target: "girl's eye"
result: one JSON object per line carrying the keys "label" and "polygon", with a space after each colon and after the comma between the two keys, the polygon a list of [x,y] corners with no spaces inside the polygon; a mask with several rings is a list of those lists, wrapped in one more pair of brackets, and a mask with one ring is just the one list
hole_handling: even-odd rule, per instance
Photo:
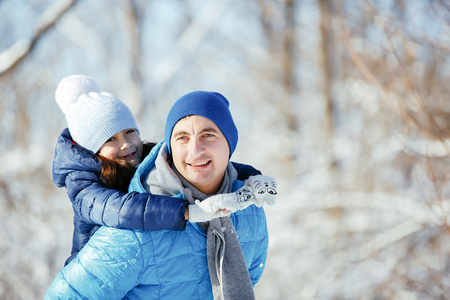
{"label": "girl's eye", "polygon": [[125,132],[128,134],[133,133],[137,130],[133,129],[130,129]]}
{"label": "girl's eye", "polygon": [[116,138],[112,137],[105,142],[106,143],[111,142],[115,140],[115,139]]}

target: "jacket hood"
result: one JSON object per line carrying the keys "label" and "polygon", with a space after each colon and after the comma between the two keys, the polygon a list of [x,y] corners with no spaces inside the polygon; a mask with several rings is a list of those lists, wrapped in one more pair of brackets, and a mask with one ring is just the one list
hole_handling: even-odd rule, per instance
{"label": "jacket hood", "polygon": [[71,172],[78,171],[94,172],[100,174],[101,170],[101,164],[92,152],[73,142],[71,135],[67,127],[63,130],[58,139],[55,150],[55,154],[53,162],[52,172],[53,176],[53,181],[58,187],[62,187],[66,186],[66,178]]}

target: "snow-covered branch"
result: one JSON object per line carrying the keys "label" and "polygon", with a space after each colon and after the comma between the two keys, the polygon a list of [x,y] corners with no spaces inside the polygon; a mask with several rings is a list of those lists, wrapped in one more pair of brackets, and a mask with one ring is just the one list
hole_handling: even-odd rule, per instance
{"label": "snow-covered branch", "polygon": [[57,21],[76,3],[76,0],[68,0],[66,1],[55,1],[41,16],[37,22],[36,27],[31,37],[19,39],[11,47],[0,53],[0,77],[4,75],[16,67],[25,57],[31,53],[35,45],[44,34],[47,31],[54,26]]}

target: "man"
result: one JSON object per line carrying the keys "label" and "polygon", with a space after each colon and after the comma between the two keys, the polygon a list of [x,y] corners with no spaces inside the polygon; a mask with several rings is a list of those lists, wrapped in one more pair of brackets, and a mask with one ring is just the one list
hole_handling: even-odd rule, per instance
{"label": "man", "polygon": [[[129,230],[101,227],[70,265],[61,271],[47,293],[48,297],[59,297],[66,298],[71,295],[95,298],[119,299],[124,297],[133,299],[254,299],[253,287],[263,274],[267,252],[268,238],[264,209],[251,204],[259,205],[274,202],[276,194],[276,183],[270,178],[264,177],[250,178],[242,188],[243,183],[237,180],[237,172],[229,161],[237,145],[238,133],[228,107],[228,101],[218,93],[198,91],[183,96],[174,105],[166,118],[165,143],[158,144],[140,165],[129,189],[141,192],[149,191],[155,194],[169,195],[184,198],[193,204],[197,201],[206,214],[216,211],[225,206],[229,211],[219,211],[217,215],[231,215],[213,219],[209,222],[199,223],[189,220],[184,231],[160,231],[156,232]],[[202,206],[201,201],[212,194],[225,194],[222,199],[212,205]],[[236,190],[234,197],[224,196]]]}

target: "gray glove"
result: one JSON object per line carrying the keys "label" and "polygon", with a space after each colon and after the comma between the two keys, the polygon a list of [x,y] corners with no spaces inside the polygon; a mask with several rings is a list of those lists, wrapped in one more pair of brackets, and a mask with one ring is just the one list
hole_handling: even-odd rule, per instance
{"label": "gray glove", "polygon": [[256,176],[252,176],[246,181],[244,186],[248,186],[253,192],[255,200],[257,206],[268,205],[274,205],[276,201],[277,193],[277,184],[275,179],[271,177],[262,175],[258,175]]}
{"label": "gray glove", "polygon": [[215,196],[208,198],[201,202],[198,200],[196,200],[196,204],[192,205],[188,205],[189,215],[189,222],[194,223],[204,222],[211,221],[212,219],[231,215],[231,211],[224,211],[223,209],[209,210],[205,210],[198,204],[205,203],[203,202],[208,203],[208,199],[215,197]]}
{"label": "gray glove", "polygon": [[259,207],[267,204],[271,205],[275,204],[277,193],[276,180],[271,177],[260,175],[255,176],[251,176],[240,189],[233,193],[216,195],[206,199],[201,202],[197,200],[196,203],[200,208],[207,212],[211,213],[216,212],[221,209],[225,209],[232,212],[244,209],[253,204]]}

